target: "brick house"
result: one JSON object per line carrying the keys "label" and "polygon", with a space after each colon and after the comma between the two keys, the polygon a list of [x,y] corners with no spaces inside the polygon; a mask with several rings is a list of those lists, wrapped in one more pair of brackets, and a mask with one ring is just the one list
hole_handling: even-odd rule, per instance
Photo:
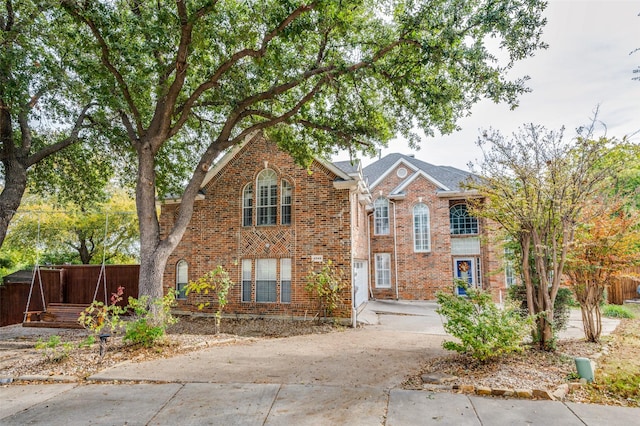
{"label": "brick house", "polygon": [[[492,290],[497,300],[505,290],[502,259],[488,242],[492,237],[489,227],[468,213],[467,200],[478,196],[462,188],[462,183],[473,177],[471,173],[445,166],[436,166],[406,155],[390,154],[363,169],[363,174],[368,181],[373,200],[370,241],[372,277],[371,292],[374,299],[430,300],[435,298],[436,291],[453,288],[453,278],[463,279],[471,286]],[[465,291],[456,287],[455,291],[461,294]]]}
{"label": "brick house", "polygon": [[[357,310],[370,298],[433,299],[436,290],[451,288],[454,271],[472,284],[494,289],[499,288],[496,276],[490,274],[493,253],[482,244],[482,225],[466,213],[465,198],[471,195],[460,190],[459,184],[471,174],[449,167],[432,166],[408,156],[393,154],[383,158],[363,169],[348,162],[331,163],[317,158],[307,170],[296,164],[291,157],[258,133],[230,151],[208,172],[194,206],[193,218],[180,243],[168,261],[164,276],[164,286],[178,289],[178,311],[197,311],[197,295],[184,296],[184,285],[220,265],[226,269],[236,284],[230,291],[225,314],[311,318],[317,311],[317,304],[304,289],[307,274],[329,259],[346,274],[351,286],[342,293],[343,303],[333,315],[354,320]],[[166,233],[180,204],[180,199],[166,199],[161,204],[161,230]]]}

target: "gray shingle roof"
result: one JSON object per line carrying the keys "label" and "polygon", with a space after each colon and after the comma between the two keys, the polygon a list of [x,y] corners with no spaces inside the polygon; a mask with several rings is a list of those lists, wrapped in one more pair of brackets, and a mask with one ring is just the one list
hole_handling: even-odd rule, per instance
{"label": "gray shingle roof", "polygon": [[[400,160],[412,165],[432,177],[452,191],[462,191],[461,183],[470,178],[474,177],[473,173],[468,172],[448,166],[437,166],[423,161],[410,156],[397,153],[392,153],[363,168],[363,173],[366,180],[372,185],[381,177],[387,173]],[[439,188],[443,190],[446,188]]]}
{"label": "gray shingle roof", "polygon": [[348,174],[358,173],[359,160],[358,162],[357,160],[352,163],[351,161],[343,161],[333,162],[333,166],[334,165],[344,172]]}

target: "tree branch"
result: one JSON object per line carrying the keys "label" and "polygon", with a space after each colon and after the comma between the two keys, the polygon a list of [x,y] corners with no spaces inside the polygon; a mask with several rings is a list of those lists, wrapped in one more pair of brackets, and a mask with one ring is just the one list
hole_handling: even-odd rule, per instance
{"label": "tree branch", "polygon": [[88,111],[93,105],[93,103],[88,103],[82,110],[75,122],[73,129],[68,137],[56,143],[45,147],[28,157],[25,162],[25,166],[28,167],[39,162],[46,157],[65,148],[78,140],[79,132],[83,128],[83,123],[87,116]]}
{"label": "tree branch", "polygon": [[139,135],[144,135],[144,128],[142,122],[142,118],[140,113],[134,102],[128,87],[122,75],[111,61],[109,48],[99,29],[94,21],[80,14],[77,8],[78,6],[74,0],[61,0],[62,6],[74,17],[88,26],[99,46],[101,51],[101,62],[115,78],[136,123],[137,131]]}
{"label": "tree branch", "polygon": [[270,42],[276,37],[292,22],[303,14],[314,9],[317,5],[315,2],[308,5],[301,5],[290,14],[274,29],[265,35],[259,49],[251,49],[247,48],[235,53],[225,62],[219,66],[209,79],[197,87],[181,107],[176,110],[180,115],[170,132],[172,136],[176,134],[187,120],[190,113],[195,103],[203,93],[217,85],[220,78],[243,58],[250,57],[258,58],[264,55]]}

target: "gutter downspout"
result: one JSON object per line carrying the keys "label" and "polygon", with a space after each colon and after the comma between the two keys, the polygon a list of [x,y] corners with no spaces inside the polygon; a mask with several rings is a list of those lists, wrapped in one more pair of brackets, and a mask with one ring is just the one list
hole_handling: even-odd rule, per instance
{"label": "gutter downspout", "polygon": [[[352,328],[357,328],[357,312],[355,304],[356,304],[356,293],[354,263],[354,246],[353,248],[354,234],[353,230],[354,228],[353,224],[354,219],[353,210],[351,203],[349,203],[351,213],[350,218],[351,223],[350,226],[350,239],[351,243],[350,254],[351,262],[350,260],[351,278],[351,294],[352,298],[351,311],[351,316]],[[354,193],[350,193],[350,201],[352,194]],[[356,203],[358,202],[356,193]]]}
{"label": "gutter downspout", "polygon": [[397,232],[396,228],[397,224],[396,219],[396,205],[394,201],[390,200],[389,201],[393,206],[393,216],[394,226],[393,228],[394,254],[395,285],[396,300],[399,300],[398,277],[398,269],[397,264],[398,266],[397,255]]}
{"label": "gutter downspout", "polygon": [[372,255],[371,249],[370,224],[370,220],[373,214],[374,213],[367,213],[367,237],[368,255],[367,274],[369,291],[369,295],[370,299],[374,300],[371,281],[372,281],[370,276]]}

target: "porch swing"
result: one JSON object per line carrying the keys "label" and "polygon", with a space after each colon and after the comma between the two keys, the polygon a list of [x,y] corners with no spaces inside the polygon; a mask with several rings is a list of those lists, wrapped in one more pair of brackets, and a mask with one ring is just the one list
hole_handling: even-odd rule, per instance
{"label": "porch swing", "polygon": [[[36,259],[22,325],[26,327],[69,328],[84,328],[78,321],[81,314],[90,304],[62,303],[46,303],[40,267],[40,217],[38,217],[38,223],[36,253]],[[106,240],[108,229],[108,212],[105,215],[105,231],[103,243],[103,253],[101,266],[94,293],[93,300],[97,300],[97,296],[101,283],[104,291],[104,300],[105,306],[108,302],[106,274]],[[32,296],[36,278],[38,279],[42,306],[42,311],[30,310]]]}

